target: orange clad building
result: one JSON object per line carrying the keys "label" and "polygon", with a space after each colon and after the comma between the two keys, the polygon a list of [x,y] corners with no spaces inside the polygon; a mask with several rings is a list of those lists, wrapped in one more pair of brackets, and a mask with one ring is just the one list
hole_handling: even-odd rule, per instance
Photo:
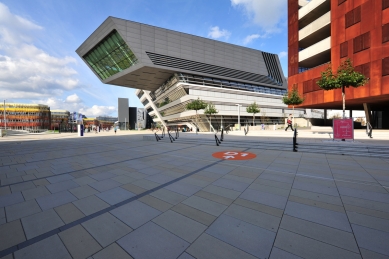
{"label": "orange clad building", "polygon": [[340,63],[348,58],[352,60],[355,70],[370,78],[369,83],[362,87],[346,89],[346,110],[365,110],[367,120],[376,128],[389,128],[389,0],[288,0],[288,86],[289,90],[296,86],[301,94],[305,96],[305,102],[299,107],[325,109],[342,109],[342,95],[340,89],[328,91],[321,90],[316,83],[330,62],[335,73]]}

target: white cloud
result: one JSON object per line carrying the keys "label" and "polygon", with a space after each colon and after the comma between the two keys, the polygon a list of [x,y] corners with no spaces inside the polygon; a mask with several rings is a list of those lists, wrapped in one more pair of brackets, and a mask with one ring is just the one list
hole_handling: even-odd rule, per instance
{"label": "white cloud", "polygon": [[80,97],[76,94],[72,94],[74,95],[70,95],[66,98],[65,102],[70,103],[81,103],[82,101]]}
{"label": "white cloud", "polygon": [[255,39],[261,38],[260,37],[260,35],[258,34],[251,34],[253,35],[249,35],[243,40],[243,44],[246,45],[250,43]]}
{"label": "white cloud", "polygon": [[272,31],[277,31],[277,25],[281,22],[282,18],[286,16],[286,11],[287,5],[286,0],[273,0],[269,1],[261,0],[231,0],[232,7],[242,8],[250,20],[255,24],[260,26],[264,30],[269,32]]}
{"label": "white cloud", "polygon": [[88,117],[93,117],[105,115],[117,116],[117,108],[114,106],[104,106],[94,105],[91,107],[87,106],[77,94],[73,94],[68,96],[64,99],[52,97],[45,99],[34,101],[34,103],[45,104],[49,106],[51,110],[61,109],[70,111],[71,112],[78,112],[87,116]]}
{"label": "white cloud", "polygon": [[208,37],[215,39],[223,38],[227,40],[230,37],[231,33],[225,29],[221,30],[220,29],[218,26],[213,26],[215,27],[211,27],[209,32],[208,33]]}
{"label": "white cloud", "polygon": [[280,59],[287,56],[288,53],[285,51],[283,51],[278,54],[278,55]]}
{"label": "white cloud", "polygon": [[49,54],[43,50],[38,48],[33,44],[34,40],[39,40],[39,33],[45,29],[33,22],[14,14],[4,4],[0,3],[0,86],[1,84],[0,96],[7,98],[32,99],[63,95],[64,91],[72,90],[79,87],[79,79],[76,77],[77,73],[71,66],[77,62],[75,58],[67,56],[65,57],[56,57]]}

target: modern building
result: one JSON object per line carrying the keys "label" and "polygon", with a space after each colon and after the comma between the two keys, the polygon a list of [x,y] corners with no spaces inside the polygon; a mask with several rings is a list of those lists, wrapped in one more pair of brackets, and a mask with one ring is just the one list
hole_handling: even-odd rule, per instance
{"label": "modern building", "polygon": [[67,130],[69,127],[69,122],[70,112],[66,110],[51,110],[51,127],[50,127],[52,130],[55,129],[63,131]]}
{"label": "modern building", "polygon": [[348,58],[352,60],[355,70],[363,74],[370,79],[367,85],[357,88],[346,88],[346,110],[365,110],[367,120],[376,128],[389,128],[389,0],[365,0],[361,1],[353,0],[288,0],[288,76],[289,88],[298,87],[299,92],[304,95],[306,101],[299,107],[325,109],[342,109],[342,97],[341,90],[322,91],[316,83],[330,62],[333,70],[337,69],[341,62]]}
{"label": "modern building", "polygon": [[[7,129],[20,130],[34,131],[49,130],[51,123],[51,119],[50,110],[49,106],[40,104],[33,104],[11,103],[5,103],[5,109],[4,107],[4,103],[0,103],[0,127],[6,127]],[[4,111],[5,113],[5,122],[4,119]]]}
{"label": "modern building", "polygon": [[[287,89],[287,82],[285,78],[277,55],[192,35],[116,18],[108,17],[76,51],[89,67],[103,83],[139,89],[136,94],[153,120],[165,126],[174,125],[186,125],[190,127],[197,127],[206,132],[210,129],[210,119],[200,113],[200,120],[195,120],[195,111],[186,111],[185,105],[195,99],[199,98],[207,102],[212,102],[220,112],[212,117],[212,126],[216,128],[252,120],[252,114],[246,113],[246,107],[255,101],[260,107],[261,113],[257,115],[257,122],[274,123],[284,124],[283,116],[293,112],[281,100]],[[305,109],[295,109],[295,116],[304,117]],[[118,119],[121,123],[121,114]]]}

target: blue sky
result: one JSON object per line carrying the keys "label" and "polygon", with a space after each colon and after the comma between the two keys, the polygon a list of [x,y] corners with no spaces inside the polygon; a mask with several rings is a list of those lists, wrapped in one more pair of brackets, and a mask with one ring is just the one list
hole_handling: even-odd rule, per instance
{"label": "blue sky", "polygon": [[78,56],[75,51],[82,43],[108,16],[112,16],[222,41],[272,53],[279,54],[284,74],[287,76],[287,22],[286,18],[287,4],[285,0],[128,0],[117,1],[84,0],[0,0],[0,100],[6,99],[10,102],[41,103],[50,105],[51,109],[64,109],[80,112],[90,117],[101,115],[117,116],[117,97],[129,98],[130,106],[143,107],[134,94],[134,89],[102,84],[99,80]]}

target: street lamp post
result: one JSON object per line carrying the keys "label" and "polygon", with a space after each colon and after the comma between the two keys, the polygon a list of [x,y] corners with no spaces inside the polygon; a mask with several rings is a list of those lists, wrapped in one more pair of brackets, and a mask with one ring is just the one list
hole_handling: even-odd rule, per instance
{"label": "street lamp post", "polygon": [[238,130],[240,131],[241,130],[240,121],[240,107],[243,105],[239,104],[235,104],[238,106]]}

